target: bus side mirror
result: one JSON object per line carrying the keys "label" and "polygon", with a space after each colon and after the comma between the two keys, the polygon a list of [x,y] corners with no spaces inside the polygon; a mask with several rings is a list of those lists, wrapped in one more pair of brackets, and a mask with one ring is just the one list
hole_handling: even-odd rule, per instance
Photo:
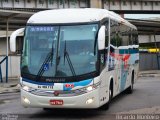
{"label": "bus side mirror", "polygon": [[99,28],[98,37],[98,49],[101,50],[105,49],[105,31],[106,27],[105,26],[101,26],[100,30]]}
{"label": "bus side mirror", "polygon": [[24,28],[19,28],[21,29],[18,29],[11,34],[10,39],[10,48],[11,52],[16,52],[16,37],[22,33],[24,32]]}

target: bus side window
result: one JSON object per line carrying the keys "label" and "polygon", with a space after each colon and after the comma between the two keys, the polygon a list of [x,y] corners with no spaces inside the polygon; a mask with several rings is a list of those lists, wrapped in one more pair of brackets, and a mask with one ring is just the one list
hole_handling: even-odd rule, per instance
{"label": "bus side window", "polygon": [[133,30],[131,29],[129,32],[129,45],[133,45],[133,33],[132,35]]}
{"label": "bus side window", "polygon": [[136,31],[134,31],[133,34],[133,39],[132,37],[133,45],[138,45],[138,35]]}
{"label": "bus side window", "polygon": [[123,24],[121,24],[121,28],[122,40],[122,46],[129,46],[127,45],[132,44],[132,42],[131,37],[132,39],[131,34],[131,29],[127,26]]}
{"label": "bus side window", "polygon": [[109,33],[108,29],[109,25],[108,27],[108,22],[104,25],[106,26],[105,33],[105,46],[107,49],[108,45],[108,33]]}
{"label": "bus side window", "polygon": [[110,44],[114,45],[115,46],[116,45],[114,39],[115,30],[114,27],[114,21],[111,20],[110,25]]}
{"label": "bus side window", "polygon": [[120,26],[118,22],[112,21],[111,24],[111,44],[116,47],[117,47],[121,46],[122,40],[122,38],[120,32]]}

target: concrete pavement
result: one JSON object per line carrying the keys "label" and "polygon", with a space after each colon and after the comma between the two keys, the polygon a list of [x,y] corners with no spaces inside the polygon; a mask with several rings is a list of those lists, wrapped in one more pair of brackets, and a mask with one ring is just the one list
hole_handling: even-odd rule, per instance
{"label": "concrete pavement", "polygon": [[160,114],[160,106],[152,106],[154,107],[146,108],[138,109],[132,110],[125,112],[120,112],[117,114]]}
{"label": "concrete pavement", "polygon": [[19,87],[20,88],[19,82],[19,78],[10,78],[9,77],[8,82],[7,84],[5,80],[4,79],[2,84],[0,81],[0,94],[5,93],[15,92],[19,92],[20,91]]}
{"label": "concrete pavement", "polygon": [[139,73],[139,77],[160,77],[160,70],[149,70],[145,71],[140,71]]}

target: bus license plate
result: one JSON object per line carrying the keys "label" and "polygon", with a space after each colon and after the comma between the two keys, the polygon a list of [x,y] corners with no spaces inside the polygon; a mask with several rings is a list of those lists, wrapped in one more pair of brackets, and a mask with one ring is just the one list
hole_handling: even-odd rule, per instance
{"label": "bus license plate", "polygon": [[63,105],[63,100],[50,100],[50,104],[53,105]]}

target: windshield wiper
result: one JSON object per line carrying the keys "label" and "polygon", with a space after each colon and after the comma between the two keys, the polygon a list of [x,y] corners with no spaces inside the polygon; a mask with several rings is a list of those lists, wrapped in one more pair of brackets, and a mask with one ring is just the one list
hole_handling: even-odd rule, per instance
{"label": "windshield wiper", "polygon": [[51,54],[51,67],[53,65],[53,61],[54,51],[54,39],[52,43]]}
{"label": "windshield wiper", "polygon": [[35,80],[37,80],[42,76],[45,71],[44,66],[45,68],[45,65],[51,61],[51,67],[53,63],[54,50],[53,45],[54,40],[52,43],[52,47],[51,50],[47,55],[39,70],[36,76]]}
{"label": "windshield wiper", "polygon": [[74,77],[75,76],[76,76],[75,70],[72,63],[69,55],[66,48],[66,40],[65,40],[64,53],[64,65],[65,63],[65,58],[66,58],[69,65],[71,71]]}

